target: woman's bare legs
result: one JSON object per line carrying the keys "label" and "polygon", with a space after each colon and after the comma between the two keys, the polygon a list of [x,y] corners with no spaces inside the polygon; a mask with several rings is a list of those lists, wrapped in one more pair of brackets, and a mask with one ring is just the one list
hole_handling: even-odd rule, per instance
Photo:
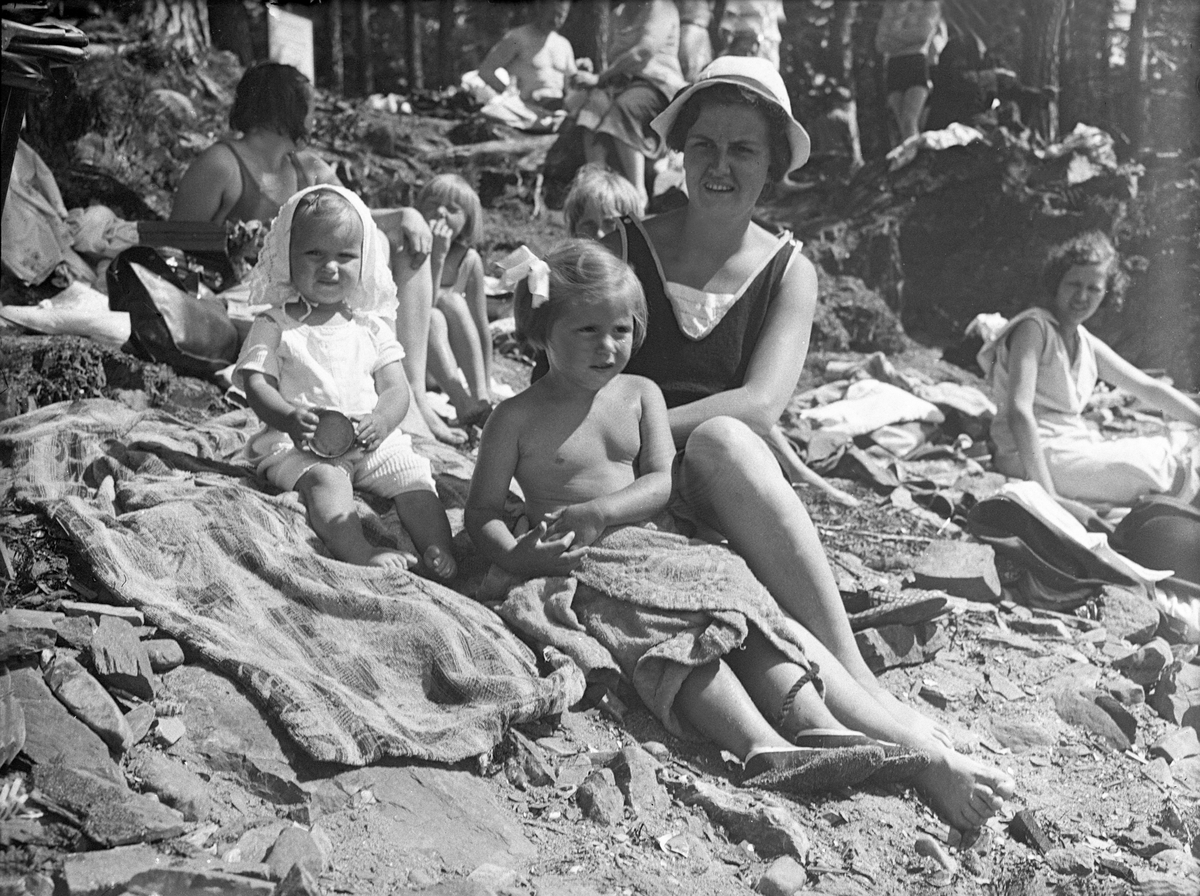
{"label": "woman's bare legs", "polygon": [[895,119],[899,132],[901,142],[920,132],[923,112],[929,95],[929,88],[920,85],[908,87],[905,91],[894,91],[888,94],[887,104]]}
{"label": "woman's bare legs", "polygon": [[439,417],[429,404],[426,392],[426,377],[430,318],[433,306],[432,278],[428,256],[423,257],[414,268],[414,257],[404,250],[391,252],[391,271],[398,290],[399,306],[397,310],[397,337],[404,349],[403,367],[408,380],[412,398],[409,412],[402,424],[403,431],[424,435],[431,434],[440,441],[452,444],[460,444],[466,440],[466,434],[452,429]]}
{"label": "woman's bare legs", "polygon": [[480,402],[475,399],[459,377],[459,364],[452,349],[445,318],[441,311],[435,307],[431,313],[428,362],[428,374],[449,398],[455,410],[456,415],[461,419],[476,411]]}
{"label": "woman's bare legs", "polygon": [[[471,396],[478,401],[487,401],[490,391],[483,351],[473,314],[464,296],[450,292],[438,297],[434,311],[440,311],[445,321],[448,340],[455,359],[466,377]],[[461,417],[466,409],[459,409]]]}
{"label": "woman's bare legs", "polygon": [[951,745],[948,736],[939,733],[934,722],[895,698],[881,686],[860,653],[830,567],[816,529],[798,496],[781,474],[777,462],[764,441],[739,421],[727,417],[711,419],[697,427],[689,437],[679,484],[682,494],[702,520],[724,536],[787,613],[815,635],[864,689],[906,725],[915,726]]}
{"label": "woman's bare legs", "polygon": [[648,208],[648,197],[645,174],[646,159],[642,152],[636,148],[617,140],[611,140],[613,151],[618,163],[617,171],[628,180],[636,189],[643,208]]}
{"label": "woman's bare legs", "polygon": [[875,738],[926,751],[931,757],[931,764],[913,778],[913,783],[925,799],[946,823],[961,830],[979,827],[1002,807],[1004,800],[1012,796],[1015,790],[1015,781],[1002,770],[961,754],[921,728],[905,723],[874,699],[819,641],[801,625],[793,623],[792,628],[795,639],[803,648],[808,659],[818,665],[826,689],[825,706],[842,725]]}

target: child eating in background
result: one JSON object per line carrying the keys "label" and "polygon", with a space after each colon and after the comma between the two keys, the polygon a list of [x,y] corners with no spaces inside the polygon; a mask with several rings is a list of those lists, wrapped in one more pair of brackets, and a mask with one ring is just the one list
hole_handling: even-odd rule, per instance
{"label": "child eating in background", "polygon": [[[430,261],[435,295],[434,310],[431,318],[429,367],[432,375],[451,400],[460,425],[480,422],[491,409],[492,343],[488,324],[483,262],[474,245],[482,238],[483,214],[480,199],[468,182],[457,174],[440,174],[431,179],[416,196],[416,206],[429,223],[434,240]],[[458,373],[461,369],[466,378],[465,389]]]}
{"label": "child eating in background", "polygon": [[[320,185],[296,193],[281,207],[250,277],[251,302],[274,306],[254,320],[233,375],[263,425],[247,444],[245,454],[260,476],[280,489],[298,491],[313,529],[336,559],[356,564],[406,568],[419,566],[443,580],[456,574],[449,522],[436,493],[429,462],[414,451],[409,437],[397,428],[408,408],[410,392],[401,364],[404,353],[395,335],[396,290],[369,211],[359,197],[343,187]],[[421,556],[373,546],[366,538],[354,502],[355,489],[392,500],[401,521]],[[354,421],[353,444],[334,458],[313,451],[321,413],[333,409]]]}
{"label": "child eating in background", "polygon": [[[504,279],[517,282],[515,305],[518,333],[546,353],[550,370],[525,391],[497,406],[484,428],[466,510],[466,526],[477,549],[517,581],[540,577],[577,575],[580,583],[564,613],[608,651],[646,704],[676,736],[705,736],[744,760],[745,783],[806,793],[908,777],[928,765],[929,755],[881,742],[841,726],[822,700],[823,681],[839,692],[850,677],[844,670],[819,671],[789,637],[778,606],[736,555],[724,547],[691,541],[669,530],[674,446],[662,393],[651,380],[621,373],[644,334],[647,311],[642,287],[629,266],[592,241],[570,240],[552,250],[544,262],[524,248],[513,255]],[[503,512],[513,477],[524,491],[526,532],[512,533]]]}

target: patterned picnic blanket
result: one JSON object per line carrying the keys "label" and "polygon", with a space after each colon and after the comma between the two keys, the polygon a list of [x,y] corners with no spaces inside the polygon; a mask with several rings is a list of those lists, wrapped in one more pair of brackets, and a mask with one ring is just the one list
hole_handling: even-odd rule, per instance
{"label": "patterned picnic blanket", "polygon": [[[295,493],[277,494],[232,461],[258,423],[246,409],[193,425],[157,410],[135,411],[117,402],[95,399],[53,405],[0,423],[0,452],[13,469],[13,497],[40,507],[66,529],[99,579],[118,600],[142,610],[146,619],[248,689],[305,752],[317,759],[359,766],[389,756],[452,762],[488,751],[500,740],[507,725],[561,712],[581,697],[584,680],[574,664],[562,656],[548,677],[539,677],[534,656],[490,610],[447,588],[406,572],[357,567],[328,558],[310,527]],[[423,440],[417,448],[431,458],[443,499],[461,504],[472,465],[454,450]],[[368,538],[405,547],[407,538],[387,503],[360,505]]]}

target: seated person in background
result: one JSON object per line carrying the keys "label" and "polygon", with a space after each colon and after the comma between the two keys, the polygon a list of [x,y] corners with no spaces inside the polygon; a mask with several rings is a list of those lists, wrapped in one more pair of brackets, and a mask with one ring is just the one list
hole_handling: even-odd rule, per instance
{"label": "seated person in background", "polygon": [[238,84],[230,116],[230,126],[242,136],[219,140],[198,156],[185,172],[176,190],[170,220],[228,223],[256,220],[266,222],[274,218],[283,202],[299,190],[317,184],[339,184],[339,180],[333,168],[304,146],[312,125],[313,90],[306,77],[292,66],[276,63],[261,63],[248,69]]}
{"label": "seated person in background", "polygon": [[569,236],[595,240],[599,240],[615,229],[620,218],[627,216],[639,218],[645,213],[642,202],[632,184],[620,175],[600,166],[587,165],[579,170],[571,185],[563,204],[563,216]]}
{"label": "seated person in background", "polygon": [[[443,580],[455,575],[449,522],[437,495],[429,462],[414,451],[409,436],[399,431],[411,397],[401,364],[404,353],[395,335],[396,290],[369,211],[356,195],[341,187],[320,185],[299,192],[283,205],[250,278],[252,300],[272,307],[255,320],[233,374],[263,426],[246,444],[245,456],[261,477],[280,489],[297,490],[313,528],[335,559],[356,564],[407,568],[419,566]],[[364,535],[354,501],[355,488],[393,501],[400,520],[416,546],[419,557],[372,545]],[[317,434],[323,408],[338,411],[354,422],[350,445],[322,446]]]}
{"label": "seated person in background", "polygon": [[991,428],[995,469],[1006,475],[1035,481],[1085,525],[1098,523],[1094,508],[1131,504],[1144,493],[1164,493],[1194,501],[1200,488],[1197,449],[1178,446],[1167,436],[1105,439],[1081,417],[1100,378],[1172,417],[1200,427],[1200,405],[1175,389],[1143,373],[1086,330],[1083,325],[1107,301],[1120,302],[1124,276],[1116,250],[1106,235],[1092,231],[1052,248],[1044,267],[1040,303],[1013,318],[979,353],[979,363],[990,378],[999,410]]}
{"label": "seated person in background", "polygon": [[501,94],[507,87],[497,75],[497,69],[503,68],[515,83],[521,99],[527,104],[551,111],[561,108],[569,82],[577,68],[571,43],[557,31],[566,21],[570,8],[570,0],[539,0],[534,5],[533,17],[530,22],[509,31],[491,49],[479,67],[479,74],[483,81]]}
{"label": "seated person in background", "polygon": [[952,37],[942,51],[931,75],[932,85],[925,128],[931,130],[943,129],[953,122],[968,122],[975,115],[989,111],[997,100],[1017,103],[1023,117],[1028,121],[1037,105],[1045,101],[1046,92],[1021,85],[1013,71],[1000,67],[985,67],[982,44],[972,34]]}
{"label": "seated person in background", "polygon": [[719,55],[751,56],[766,59],[778,70],[780,65],[781,25],[786,19],[782,0],[726,0],[718,30]]}
{"label": "seated person in background", "polygon": [[598,74],[582,71],[576,73],[574,82],[582,88],[589,88],[585,101],[576,114],[576,122],[583,130],[584,154],[587,162],[612,168],[632,182],[644,206],[648,201],[645,171],[646,160],[656,160],[666,154],[666,145],[649,124],[685,83],[679,64],[679,13],[672,0],[625,0],[614,7],[609,17],[609,66]]}
{"label": "seated person in background", "polygon": [[[460,425],[480,421],[491,410],[492,342],[488,322],[482,258],[474,246],[483,236],[483,211],[479,197],[469,183],[458,174],[435,175],[418,193],[415,205],[429,223],[433,236],[431,275],[435,297],[430,329],[429,372],[452,402]],[[467,379],[464,387],[459,370]]]}
{"label": "seated person in background", "polygon": [[676,0],[680,19],[680,36],[679,59],[683,77],[689,82],[693,81],[698,74],[713,58],[713,48],[709,30],[713,15],[715,0]]}

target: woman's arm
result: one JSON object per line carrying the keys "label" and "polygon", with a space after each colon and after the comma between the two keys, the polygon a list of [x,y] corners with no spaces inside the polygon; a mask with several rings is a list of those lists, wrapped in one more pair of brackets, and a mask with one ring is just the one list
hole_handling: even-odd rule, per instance
{"label": "woman's arm", "polygon": [[541,575],[567,575],[583,557],[583,549],[570,550],[567,538],[545,539],[547,527],[544,521],[519,538],[513,536],[505,524],[504,507],[518,460],[520,435],[528,425],[512,403],[502,403],[489,417],[482,434],[464,516],[465,526],[475,547],[487,559],[513,574],[526,578]]}
{"label": "woman's arm", "polygon": [[221,144],[214,144],[199,155],[187,168],[176,189],[170,216],[170,221],[222,222],[236,203],[241,189],[241,175],[231,149]]}
{"label": "woman's arm", "polygon": [[432,249],[432,235],[428,224],[418,210],[408,207],[371,210],[372,218],[390,242],[393,265],[401,261],[402,255],[405,266],[413,270],[420,268]]}
{"label": "woman's arm", "polygon": [[817,298],[817,276],[812,264],[796,250],[765,320],[742,386],[670,409],[670,424],[676,444],[681,445],[699,424],[717,416],[730,416],[740,420],[763,437],[778,420],[795,390],[807,353]]}
{"label": "woman's arm", "polygon": [[484,268],[481,256],[475,249],[469,249],[462,263],[469,265],[465,287],[465,298],[479,337],[488,392],[490,395],[493,369],[493,347],[487,311]]}
{"label": "woman's arm", "polygon": [[302,150],[296,153],[296,157],[312,185],[325,184],[343,186],[336,172],[335,168],[314,152],[310,150]]}
{"label": "woman's arm", "polygon": [[628,377],[625,385],[632,391],[629,402],[636,402],[640,409],[639,429],[641,445],[636,462],[636,480],[618,491],[567,507],[548,515],[552,522],[547,530],[550,536],[563,535],[573,531],[575,547],[593,544],[607,528],[651,519],[668,505],[671,488],[671,466],[674,455],[674,445],[670,432],[665,402],[660,389],[650,380],[640,377]]}
{"label": "woman's arm", "polygon": [[1106,381],[1128,392],[1172,418],[1200,427],[1200,405],[1176,389],[1151,377],[1123,358],[1110,347],[1098,340],[1093,340],[1099,376]]}
{"label": "woman's arm", "polygon": [[1039,358],[1044,348],[1044,335],[1035,321],[1027,320],[1018,324],[1008,336],[1008,353],[1009,390],[1001,399],[1000,412],[1006,415],[1026,478],[1039,483],[1051,496],[1058,496],[1041,446],[1034,406],[1038,376]]}

